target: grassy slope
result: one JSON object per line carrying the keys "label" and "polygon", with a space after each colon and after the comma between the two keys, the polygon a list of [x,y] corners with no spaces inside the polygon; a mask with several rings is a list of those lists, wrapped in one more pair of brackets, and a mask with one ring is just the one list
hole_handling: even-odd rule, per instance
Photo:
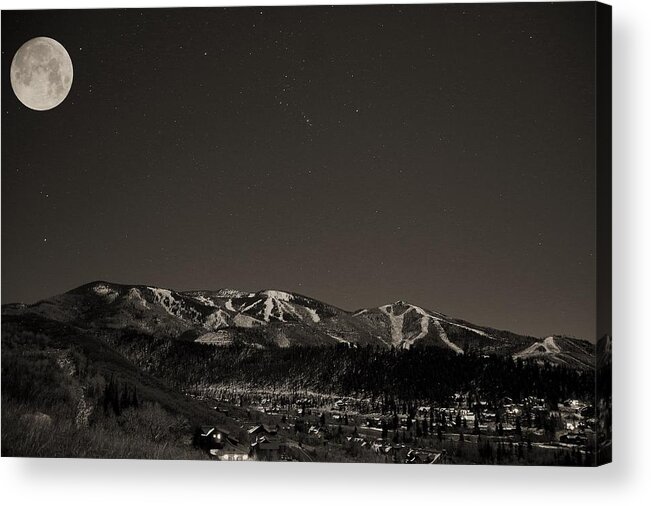
{"label": "grassy slope", "polygon": [[[228,426],[227,420],[204,404],[171,389],[162,381],[147,374],[91,334],[67,325],[38,318],[15,318],[4,316],[2,327],[2,456],[62,456],[116,458],[201,458],[202,454],[190,445],[192,427],[200,424],[213,423]],[[128,409],[118,416],[103,409],[100,390],[112,379],[137,391],[139,405]],[[86,423],[79,420],[81,407],[91,412]]]}

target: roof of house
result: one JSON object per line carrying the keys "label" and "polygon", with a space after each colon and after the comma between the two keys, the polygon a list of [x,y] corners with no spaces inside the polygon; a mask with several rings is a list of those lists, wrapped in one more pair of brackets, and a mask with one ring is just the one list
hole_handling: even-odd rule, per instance
{"label": "roof of house", "polygon": [[230,436],[230,432],[221,428],[213,426],[201,426],[200,428],[202,437],[208,437],[217,433],[224,434],[225,438],[230,440],[236,444],[240,442],[234,437]]}
{"label": "roof of house", "polygon": [[262,450],[279,450],[281,445],[279,441],[274,439],[269,439],[264,436],[259,438],[254,442],[251,445],[252,448]]}
{"label": "roof of house", "polygon": [[266,425],[262,424],[253,427],[248,430],[249,435],[250,434],[255,434],[259,433],[264,432],[271,434],[275,434],[277,431],[276,429]]}
{"label": "roof of house", "polygon": [[440,460],[442,453],[438,453],[437,455],[436,453],[433,459],[430,463],[431,464],[436,464]]}
{"label": "roof of house", "polygon": [[202,437],[203,436],[206,437],[211,435],[215,429],[214,427],[210,426],[201,426],[200,428]]}

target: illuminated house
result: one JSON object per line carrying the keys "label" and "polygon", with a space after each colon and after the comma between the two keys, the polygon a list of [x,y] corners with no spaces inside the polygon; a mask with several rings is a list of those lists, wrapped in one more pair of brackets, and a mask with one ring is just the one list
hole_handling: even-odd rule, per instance
{"label": "illuminated house", "polygon": [[213,426],[203,426],[199,428],[198,440],[199,446],[204,449],[208,450],[222,448],[229,435],[230,434],[226,431]]}
{"label": "illuminated house", "polygon": [[215,448],[209,450],[210,457],[222,461],[247,461],[251,459],[248,449],[232,443],[229,439],[226,439],[221,448]]}
{"label": "illuminated house", "polygon": [[249,460],[249,453],[247,448],[241,447],[238,440],[227,431],[218,427],[212,426],[202,426],[197,429],[195,436],[197,445],[208,452],[210,458],[223,461],[244,461]]}

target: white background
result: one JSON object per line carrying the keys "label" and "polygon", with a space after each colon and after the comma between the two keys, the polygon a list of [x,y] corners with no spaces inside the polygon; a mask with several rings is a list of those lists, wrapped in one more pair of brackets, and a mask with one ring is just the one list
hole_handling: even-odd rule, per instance
{"label": "white background", "polygon": [[[651,258],[649,217],[651,213],[650,177],[651,119],[650,101],[651,85],[651,2],[644,0],[613,0],[613,134],[614,149],[613,168],[614,332],[614,462],[599,469],[499,467],[232,463],[10,459],[0,459],[0,493],[5,504],[129,504],[137,502],[164,504],[188,503],[337,505],[350,503],[369,504],[401,503],[421,506],[439,504],[561,505],[570,504],[651,504],[651,395],[651,338],[647,315],[651,312],[649,264]],[[305,4],[310,1],[296,2],[195,1],[191,3],[138,0],[132,4],[125,1],[0,1],[2,9],[33,8],[129,7],[138,6]],[[8,80],[3,74],[1,84],[6,87]]]}

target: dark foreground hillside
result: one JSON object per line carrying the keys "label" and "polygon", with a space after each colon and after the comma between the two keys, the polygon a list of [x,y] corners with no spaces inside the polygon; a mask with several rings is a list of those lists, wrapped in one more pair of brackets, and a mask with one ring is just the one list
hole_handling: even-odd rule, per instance
{"label": "dark foreground hillside", "polygon": [[191,445],[191,427],[207,421],[224,422],[223,416],[169,388],[161,381],[145,373],[91,334],[61,324],[39,319],[15,321],[5,317],[2,327],[2,456],[174,459],[199,459],[205,456]]}
{"label": "dark foreground hillside", "polygon": [[436,347],[397,349],[375,346],[269,347],[261,348],[239,345],[215,346],[164,337],[159,338],[124,329],[85,329],[33,315],[4,316],[2,326],[2,456],[181,459],[200,459],[209,456],[200,434],[215,426],[235,444],[240,454],[254,453],[259,436],[250,432],[255,424],[265,423],[282,443],[283,455],[256,458],[312,461],[539,464],[592,465],[591,441],[583,430],[567,435],[567,420],[589,420],[594,384],[594,372],[523,358],[473,353],[459,354]]}

